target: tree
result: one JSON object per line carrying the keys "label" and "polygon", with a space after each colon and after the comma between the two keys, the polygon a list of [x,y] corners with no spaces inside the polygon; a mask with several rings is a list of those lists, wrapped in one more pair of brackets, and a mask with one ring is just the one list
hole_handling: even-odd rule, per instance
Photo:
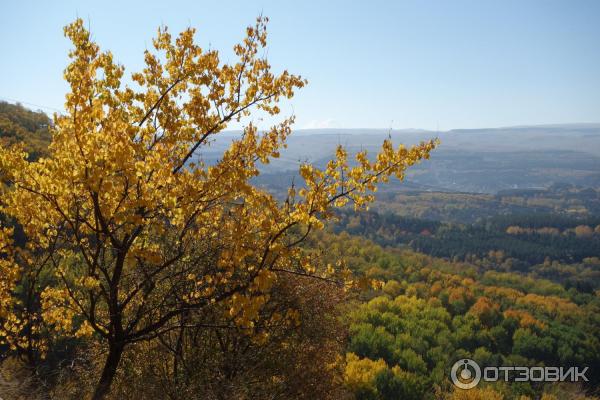
{"label": "tree", "polygon": [[[343,366],[341,358],[346,331],[339,321],[340,302],[347,298],[341,288],[332,287],[328,282],[307,277],[283,276],[273,285],[269,302],[261,309],[259,318],[255,323],[256,335],[250,336],[242,329],[223,328],[205,329],[185,329],[183,337],[178,330],[165,335],[158,340],[141,343],[124,354],[118,377],[113,384],[111,395],[117,399],[163,398],[174,399],[271,399],[275,398],[339,400],[347,398],[345,388],[341,385]],[[293,310],[298,312],[300,324],[282,319],[274,321],[269,316],[277,312],[283,314],[290,309],[288,304],[293,304]],[[204,315],[202,321],[209,322],[210,315]]]}
{"label": "tree", "polygon": [[575,233],[577,237],[588,237],[592,236],[594,232],[592,228],[586,225],[579,225],[575,227]]}
{"label": "tree", "polygon": [[470,309],[469,312],[477,317],[482,323],[488,327],[496,325],[500,317],[499,306],[491,301],[486,297],[479,297],[475,303]]}
{"label": "tree", "polygon": [[482,388],[475,388],[467,390],[456,389],[450,394],[446,398],[449,400],[503,400],[504,396],[490,387],[486,387]]}
{"label": "tree", "polygon": [[374,161],[364,151],[356,154],[356,165],[351,167],[346,150],[339,146],[334,157],[322,171],[306,163],[299,168],[305,185],[298,190],[292,185],[285,203],[279,203],[269,194],[249,181],[259,174],[259,164],[277,156],[291,130],[292,116],[262,133],[250,122],[214,165],[202,161],[202,150],[233,121],[241,121],[256,109],[276,116],[280,99],[292,97],[307,81],[286,71],[276,75],[260,52],[266,45],[266,18],[260,18],[246,32],[246,38],[233,48],[238,61],[232,64],[221,63],[217,50],[204,51],[194,43],[194,29],[187,29],[175,39],[162,27],[153,43],[155,52],[146,51],[144,71],[130,75],[135,86],[123,84],[124,67],[115,63],[110,52],[101,52],[79,19],[64,29],[73,46],[65,76],[70,88],[65,105],[65,115],[56,116],[49,156],[32,162],[18,146],[0,149],[0,173],[5,184],[1,210],[23,229],[26,238],[27,262],[19,262],[8,230],[0,238],[3,251],[0,293],[3,320],[18,332],[21,321],[15,314],[15,289],[32,268],[47,270],[58,281],[38,293],[43,321],[59,335],[93,338],[103,346],[106,357],[92,398],[101,399],[107,396],[125,350],[133,344],[154,339],[170,332],[204,326],[197,318],[211,310],[224,310],[221,321],[253,334],[254,322],[279,277],[288,274],[331,280],[347,273],[339,268],[320,268],[319,260],[303,252],[299,245],[333,215],[331,209],[352,202],[357,210],[371,202],[377,185],[395,175],[402,180],[406,168],[427,157],[436,144],[433,140],[408,149],[386,140]]}

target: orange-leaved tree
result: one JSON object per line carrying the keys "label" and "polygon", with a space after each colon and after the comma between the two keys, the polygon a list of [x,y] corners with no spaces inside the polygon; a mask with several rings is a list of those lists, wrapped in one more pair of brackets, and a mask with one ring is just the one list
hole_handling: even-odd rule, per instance
{"label": "orange-leaved tree", "polygon": [[[187,29],[174,38],[162,27],[153,43],[155,52],[145,51],[145,69],[131,75],[131,84],[123,83],[124,67],[115,63],[110,52],[101,52],[80,19],[64,28],[73,45],[65,77],[70,86],[65,105],[66,114],[55,117],[49,156],[31,162],[20,148],[0,149],[0,172],[4,183],[0,211],[25,233],[25,245],[13,245],[10,228],[0,233],[0,333],[6,343],[25,343],[33,319],[38,333],[43,329],[65,336],[88,337],[101,343],[107,352],[93,397],[100,400],[108,393],[124,351],[133,343],[149,340],[167,332],[186,327],[184,316],[213,307],[226,310],[231,322],[252,334],[253,322],[269,297],[271,286],[285,273],[328,279],[339,272],[336,267],[316,268],[315,261],[298,248],[308,234],[333,216],[332,209],[352,202],[357,209],[370,202],[377,185],[395,175],[402,180],[406,168],[429,155],[435,144],[433,140],[410,148],[396,147],[387,139],[375,159],[360,151],[351,163],[344,148],[339,147],[334,158],[322,170],[305,163],[299,170],[305,184],[295,190],[293,186],[283,203],[250,182],[259,172],[259,165],[277,157],[291,131],[293,116],[262,132],[249,122],[216,163],[203,163],[201,150],[232,121],[244,121],[255,108],[276,116],[280,99],[292,97],[295,90],[305,85],[305,80],[286,71],[275,75],[261,51],[266,45],[265,17],[247,29],[245,39],[233,48],[238,61],[224,64],[215,50],[205,51],[194,42],[194,29]],[[50,271],[54,284],[38,288],[39,319],[34,318],[15,293],[25,277],[41,269]],[[44,341],[37,338],[34,344],[44,351]]]}

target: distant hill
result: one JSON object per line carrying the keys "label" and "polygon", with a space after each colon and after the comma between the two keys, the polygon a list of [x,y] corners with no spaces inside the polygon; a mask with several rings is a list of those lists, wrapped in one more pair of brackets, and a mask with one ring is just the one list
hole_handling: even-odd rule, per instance
{"label": "distant hill", "polygon": [[[430,160],[410,170],[405,183],[386,186],[385,191],[395,192],[401,189],[454,192],[495,193],[502,190],[547,188],[556,184],[568,183],[582,187],[600,188],[600,124],[561,124],[478,129],[460,129],[438,132],[416,129],[395,130],[375,129],[321,129],[297,130],[288,138],[288,148],[282,151],[280,158],[262,167],[263,174],[258,183],[276,191],[287,188],[292,179],[297,179],[298,164],[307,161],[322,167],[332,157],[338,144],[345,145],[351,153],[366,149],[373,155],[379,148],[383,140],[390,136],[395,144],[403,143],[409,145],[437,136],[442,143],[434,152]],[[49,127],[52,123],[49,117],[41,111],[31,111],[21,105],[0,102],[0,144],[7,145],[18,142],[24,142],[33,160],[46,153],[50,138]],[[209,164],[218,160],[234,138],[239,136],[239,132],[229,131],[217,135],[211,145],[203,148],[196,154]]]}
{"label": "distant hill", "polygon": [[[320,129],[295,131],[288,140],[288,148],[281,152],[281,158],[263,167],[263,172],[267,175],[260,178],[271,187],[276,186],[284,179],[288,185],[300,162],[307,161],[323,166],[332,156],[337,145],[343,143],[352,153],[365,149],[373,154],[380,146],[383,140],[390,136],[395,144],[403,143],[408,145],[437,136],[442,143],[434,152],[430,160],[410,170],[404,185],[387,185],[385,190],[397,191],[410,185],[413,189],[462,192],[495,193],[502,190],[514,189],[547,188],[555,184],[567,183],[587,187],[600,188],[600,124],[564,124],[481,129],[462,129],[439,132],[413,129],[388,131],[383,129]],[[237,134],[233,132],[225,132],[208,148],[197,154],[208,162],[214,162]]]}
{"label": "distant hill", "polygon": [[19,104],[12,104],[0,101],[0,144],[4,146],[9,146],[15,143],[24,142],[31,159],[36,159],[47,153],[47,148],[50,142],[51,136],[49,129],[51,122],[50,118],[44,113],[40,111],[32,111]]}

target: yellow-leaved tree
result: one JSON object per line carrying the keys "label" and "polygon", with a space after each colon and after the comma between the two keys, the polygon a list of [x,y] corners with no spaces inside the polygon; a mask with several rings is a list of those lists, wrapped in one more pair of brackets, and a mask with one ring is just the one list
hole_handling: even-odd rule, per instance
{"label": "yellow-leaved tree", "polygon": [[[203,163],[201,150],[232,121],[244,121],[255,108],[272,115],[279,114],[278,102],[306,84],[304,79],[286,71],[275,75],[261,51],[266,45],[265,17],[247,29],[245,39],[234,47],[236,63],[222,63],[216,50],[202,50],[194,41],[194,29],[187,29],[174,38],[162,27],[153,43],[155,51],[145,51],[145,69],[131,75],[132,84],[123,83],[124,67],[115,63],[110,52],[101,52],[80,19],[64,28],[73,45],[65,75],[71,91],[66,95],[65,114],[55,117],[48,157],[29,162],[26,153],[17,147],[0,149],[0,174],[4,183],[1,204],[2,215],[21,230],[25,239],[21,245],[14,244],[10,226],[0,231],[0,334],[3,342],[16,352],[27,350],[43,354],[54,335],[92,339],[104,346],[106,357],[92,398],[101,399],[108,394],[123,354],[132,343],[151,340],[171,330],[185,328],[184,317],[217,306],[236,325],[252,333],[254,320],[269,297],[270,289],[283,273],[333,279],[346,274],[335,267],[321,268],[299,246],[309,234],[333,216],[332,209],[351,202],[358,209],[370,202],[377,185],[395,175],[402,180],[406,168],[429,155],[435,144],[433,140],[410,148],[396,147],[387,139],[375,158],[361,151],[352,162],[341,146],[323,171],[305,163],[299,169],[305,184],[290,189],[287,200],[281,203],[249,181],[259,174],[259,165],[277,157],[291,131],[292,117],[262,132],[249,122],[216,163]],[[22,293],[25,281],[28,285],[33,306],[25,306]],[[53,284],[35,284],[41,271],[47,271]]]}

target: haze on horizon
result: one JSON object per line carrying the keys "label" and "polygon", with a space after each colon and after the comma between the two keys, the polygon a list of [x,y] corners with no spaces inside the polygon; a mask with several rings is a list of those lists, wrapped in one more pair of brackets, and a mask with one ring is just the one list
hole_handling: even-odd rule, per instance
{"label": "haze on horizon", "polygon": [[[68,41],[62,36],[62,27],[78,16],[86,20],[101,47],[112,51],[116,59],[132,73],[142,65],[144,49],[148,48],[158,26],[164,23],[174,33],[190,25],[198,28],[197,39],[206,46],[221,50],[225,61],[233,44],[242,38],[244,29],[261,13],[270,18],[268,57],[276,69],[287,69],[308,78],[309,83],[283,110],[284,115],[296,114],[296,129],[319,128],[418,128],[444,131],[461,128],[482,128],[527,125],[600,122],[600,75],[597,70],[600,63],[600,3],[595,1],[536,1],[520,2],[432,1],[372,2],[368,4],[348,4],[342,1],[293,3],[266,1],[216,3],[204,1],[153,1],[82,3],[63,0],[34,4],[11,2],[3,5],[0,22],[2,64],[0,68],[0,100],[19,101],[32,108],[41,108],[49,112],[61,109],[67,87],[62,78],[62,72],[67,63]],[[254,122],[267,126],[270,118]]]}

